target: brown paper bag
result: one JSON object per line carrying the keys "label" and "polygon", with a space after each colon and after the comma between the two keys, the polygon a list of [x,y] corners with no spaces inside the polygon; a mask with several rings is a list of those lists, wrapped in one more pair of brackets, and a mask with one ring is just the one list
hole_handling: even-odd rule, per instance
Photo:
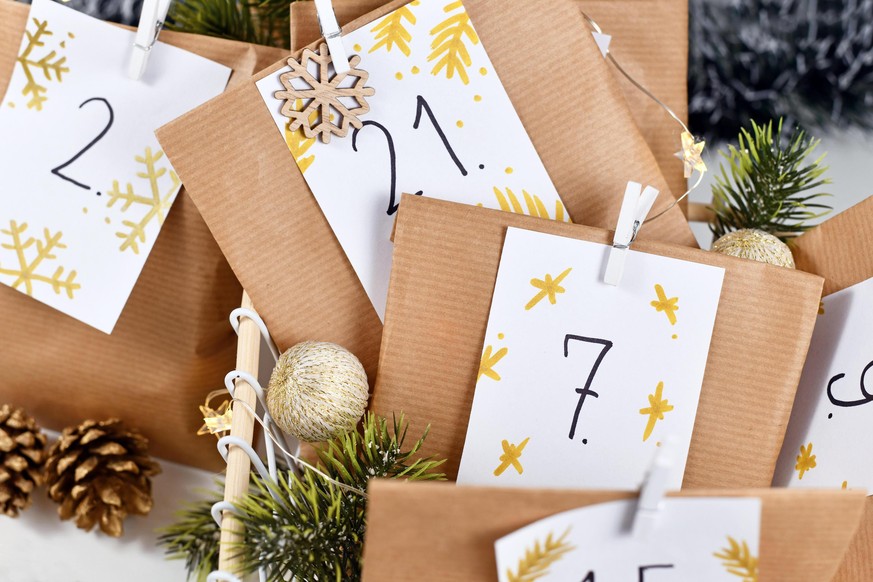
{"label": "brown paper bag", "polygon": [[[510,226],[611,245],[610,231],[548,221],[413,196],[403,196],[395,231],[395,247],[379,373],[371,407],[377,414],[407,413],[413,433],[431,424],[425,452],[449,459],[443,469],[451,479],[456,475],[464,443],[492,297],[506,229]],[[819,276],[671,244],[637,241],[635,250],[722,267],[725,273],[683,484],[689,488],[742,487],[769,487],[813,329],[823,281]]]}
{"label": "brown paper bag", "polygon": [[[184,188],[179,195],[112,335],[107,335],[7,287],[0,287],[0,317],[7,331],[0,338],[0,367],[4,372],[0,388],[0,401],[24,407],[47,427],[57,429],[91,418],[119,417],[142,430],[150,440],[152,453],[171,460],[211,467],[219,466],[213,438],[194,436],[202,421],[197,410],[208,391],[222,386],[224,374],[234,367],[235,337],[226,317],[240,301],[241,288]],[[231,83],[237,83],[278,55],[274,49],[192,35],[164,32],[160,39],[234,68]],[[0,0],[0,94],[5,94],[30,9],[27,5]]]}
{"label": "brown paper bag", "polygon": [[[873,222],[873,196],[838,215],[793,241],[792,249],[798,268],[825,277],[824,294],[829,295],[873,277],[873,231],[870,227]],[[833,582],[868,582],[873,579],[873,498],[868,498],[860,527]]]}
{"label": "brown paper bag", "polygon": [[[253,82],[285,66],[284,60],[258,74],[255,78],[159,130],[157,136],[232,266],[282,350],[302,340],[334,341],[352,351],[363,363],[371,380],[375,377],[382,326],[355,273],[290,154]],[[490,57],[567,208],[575,221],[605,227],[614,227],[627,179],[633,175],[662,189],[655,213],[673,201],[651,152],[637,130],[618,87],[572,0],[550,0],[547,10],[534,9],[525,0],[468,0],[465,4]],[[643,236],[694,246],[694,239],[681,211],[676,207],[644,231]],[[345,27],[353,31],[404,3],[399,0]],[[554,82],[565,84],[558,91]]]}
{"label": "brown paper bag", "polygon": [[[497,539],[531,523],[557,513],[584,506],[633,497],[633,493],[594,491],[521,490],[458,487],[445,483],[407,483],[377,480],[370,485],[367,515],[368,523],[363,558],[363,582],[380,582],[385,580],[448,581],[484,581],[497,580],[494,543]],[[759,574],[759,582],[820,582],[828,579],[836,569],[858,521],[863,505],[863,494],[858,492],[770,489],[732,489],[728,490],[684,492],[679,497],[704,496],[759,497],[762,503]]]}
{"label": "brown paper bag", "polygon": [[[636,0],[577,0],[580,8],[600,25],[605,32],[614,36],[610,50],[624,69],[675,112],[683,120],[687,122],[687,109],[688,3],[680,0],[662,0],[643,2]],[[679,136],[682,128],[659,106],[630,83],[616,69],[612,68],[625,95],[636,123],[654,155],[674,195],[679,197],[687,188],[682,165],[673,154],[680,149]],[[311,0],[291,3],[290,37],[292,50],[297,50],[318,40],[321,36],[314,4]],[[333,5],[339,24],[344,25],[384,5],[387,0],[334,0]]]}

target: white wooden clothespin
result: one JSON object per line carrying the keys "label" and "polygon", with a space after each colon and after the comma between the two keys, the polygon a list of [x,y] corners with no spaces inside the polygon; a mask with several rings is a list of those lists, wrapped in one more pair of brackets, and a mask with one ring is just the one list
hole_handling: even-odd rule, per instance
{"label": "white wooden clothespin", "polygon": [[676,470],[675,455],[675,449],[677,445],[675,438],[669,437],[663,441],[656,455],[652,465],[641,488],[640,496],[636,510],[632,527],[632,535],[636,538],[645,538],[651,530],[661,510],[673,472]]}
{"label": "white wooden clothespin", "polygon": [[151,51],[164,24],[172,0],[143,0],[140,19],[136,34],[128,70],[128,76],[134,80],[139,80],[145,72]]}
{"label": "white wooden clothespin", "polygon": [[322,35],[325,38],[335,71],[337,75],[348,72],[350,69],[349,59],[342,40],[342,31],[337,21],[331,0],[315,0],[315,4],[318,20]]}
{"label": "white wooden clothespin", "polygon": [[652,207],[659,193],[657,189],[647,185],[644,191],[642,185],[635,182],[628,182],[614,235],[613,246],[610,252],[604,277],[604,282],[610,285],[617,286],[621,281],[628,251],[645,219]]}

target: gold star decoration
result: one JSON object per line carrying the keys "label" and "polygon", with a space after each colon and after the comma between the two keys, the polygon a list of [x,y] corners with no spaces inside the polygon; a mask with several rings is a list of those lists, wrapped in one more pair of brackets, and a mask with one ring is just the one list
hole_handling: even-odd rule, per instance
{"label": "gold star decoration", "polygon": [[651,301],[651,306],[655,308],[657,312],[664,312],[666,315],[671,325],[676,325],[677,319],[675,312],[679,309],[678,304],[678,297],[667,298],[664,289],[660,284],[656,284],[655,289],[657,296],[657,300]]}
{"label": "gold star decoration", "polygon": [[681,134],[681,139],[682,149],[674,155],[684,162],[684,174],[685,178],[689,178],[692,174],[695,169],[702,174],[706,172],[707,168],[702,159],[702,155],[705,145],[705,141],[701,140],[697,141],[692,134],[686,131]]}
{"label": "gold star decoration", "polygon": [[556,295],[565,293],[565,289],[560,284],[573,268],[568,268],[557,277],[553,279],[550,274],[546,274],[543,280],[534,278],[530,280],[530,285],[541,290],[525,305],[525,310],[529,310],[541,301],[543,298],[548,297],[549,301],[552,305],[556,304]]}
{"label": "gold star decoration", "polygon": [[223,389],[212,392],[208,395],[204,404],[198,407],[203,417],[204,423],[196,433],[198,436],[208,434],[213,434],[217,436],[221,433],[230,431],[232,419],[232,409],[230,408],[231,400],[225,400],[216,410],[210,406],[210,402],[214,397],[224,393]]}
{"label": "gold star decoration", "polygon": [[502,462],[494,471],[494,476],[500,476],[505,470],[511,466],[516,470],[519,475],[523,474],[524,469],[519,460],[522,453],[527,444],[530,439],[527,437],[519,445],[515,445],[506,440],[502,440],[502,447],[504,452],[498,459]]}
{"label": "gold star decoration", "polygon": [[800,450],[801,454],[796,457],[797,464],[796,464],[795,468],[798,472],[798,479],[802,479],[805,473],[806,472],[816,467],[816,455],[812,454],[812,449],[813,445],[811,442],[807,445],[801,445]]}
{"label": "gold star decoration", "polygon": [[649,394],[648,399],[650,406],[639,410],[640,414],[649,416],[642,440],[646,441],[651,435],[658,420],[663,420],[665,413],[673,410],[674,406],[670,405],[667,399],[662,399],[663,386],[663,382],[659,382],[657,386],[654,394]]}
{"label": "gold star decoration", "polygon": [[509,351],[506,347],[501,348],[492,354],[493,347],[488,344],[480,360],[480,364],[478,372],[477,381],[484,375],[489,378],[496,381],[500,381],[501,377],[493,368]]}

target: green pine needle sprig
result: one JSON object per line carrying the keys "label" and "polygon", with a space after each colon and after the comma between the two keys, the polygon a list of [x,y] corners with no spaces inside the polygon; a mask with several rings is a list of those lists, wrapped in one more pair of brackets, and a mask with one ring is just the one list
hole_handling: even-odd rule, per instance
{"label": "green pine needle sprig", "polygon": [[171,5],[167,25],[168,29],[276,47],[288,48],[290,44],[290,13],[288,0],[179,0]]}
{"label": "green pine needle sprig", "polygon": [[[390,422],[369,412],[363,420],[360,428],[317,447],[318,468],[341,486],[306,468],[299,475],[290,470],[281,470],[275,483],[252,474],[249,494],[235,505],[245,533],[244,540],[232,548],[247,574],[264,567],[269,581],[300,580],[360,580],[361,554],[366,524],[366,498],[363,494],[371,478],[391,478],[413,480],[440,480],[446,477],[435,470],[445,461],[419,455],[429,428],[410,447],[405,449],[408,426],[402,413]],[[160,539],[170,558],[185,559],[190,578],[202,582],[209,572],[217,568],[219,529],[210,516],[211,502],[204,501],[185,510],[177,523],[167,529]]]}
{"label": "green pine needle sprig", "polygon": [[716,238],[734,230],[747,229],[759,229],[779,237],[784,241],[799,235],[813,226],[812,221],[829,213],[833,208],[820,201],[831,194],[814,190],[832,182],[823,176],[828,168],[821,165],[824,155],[810,162],[808,158],[819,145],[820,140],[811,138],[802,130],[797,130],[789,137],[783,137],[782,119],[775,129],[772,121],[760,126],[752,120],[751,131],[742,128],[737,146],[731,145],[720,153],[725,160],[713,186],[713,218],[709,227]]}

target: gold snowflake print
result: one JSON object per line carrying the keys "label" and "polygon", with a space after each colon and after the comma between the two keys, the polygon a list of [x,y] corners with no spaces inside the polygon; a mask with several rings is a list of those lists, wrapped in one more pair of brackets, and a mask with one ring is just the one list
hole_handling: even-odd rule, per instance
{"label": "gold snowflake print", "polygon": [[26,83],[22,91],[22,95],[30,97],[27,107],[38,111],[42,110],[43,104],[46,100],[47,87],[41,84],[37,77],[41,72],[44,82],[62,82],[63,74],[69,72],[69,68],[65,66],[66,57],[58,57],[56,51],[52,50],[39,58],[34,55],[34,50],[45,46],[44,38],[54,34],[49,30],[47,21],[33,18],[32,23],[36,26],[35,30],[25,30],[26,45],[16,60],[21,66],[26,79]]}
{"label": "gold snowflake print", "polygon": [[529,437],[523,440],[520,444],[515,445],[506,440],[502,440],[502,446],[503,452],[499,458],[500,464],[493,472],[494,476],[499,476],[511,466],[514,468],[519,475],[523,474],[524,470],[519,460],[530,439]]}
{"label": "gold snowflake print", "polygon": [[82,287],[75,280],[77,272],[73,269],[64,277],[64,266],[58,266],[50,276],[38,270],[43,264],[56,260],[55,251],[68,248],[61,241],[62,235],[61,231],[54,233],[45,228],[41,239],[25,235],[28,226],[25,222],[20,224],[12,220],[8,229],[1,229],[0,233],[9,237],[10,242],[4,242],[0,247],[15,254],[18,265],[14,268],[4,267],[0,262],[0,275],[10,276],[14,278],[10,284],[13,288],[20,289],[32,297],[34,285],[40,283],[51,287],[56,294],[64,293],[73,300],[75,291]]}
{"label": "gold snowflake print", "polygon": [[[330,74],[331,58],[326,44],[322,43],[317,52],[310,49],[304,50],[299,61],[290,57],[287,62],[291,70],[280,75],[279,79],[284,89],[273,94],[278,99],[284,101],[281,110],[282,115],[292,120],[286,129],[293,132],[302,127],[306,138],[320,137],[324,143],[329,143],[331,136],[346,137],[350,127],[360,128],[364,125],[359,118],[370,110],[366,98],[375,94],[375,89],[364,86],[370,77],[368,72],[358,68],[361,58],[356,54],[349,60],[350,71],[340,74]],[[309,71],[309,64],[315,64],[316,73]],[[302,108],[296,105],[299,99],[304,103]],[[302,88],[295,87],[295,82],[306,86]],[[338,119],[332,118],[332,113],[337,113]]]}
{"label": "gold snowflake print", "polygon": [[[501,210],[518,214],[526,215],[547,219],[551,219],[549,212],[542,200],[536,195],[529,194],[526,190],[522,190],[522,195],[526,206],[522,206],[518,197],[510,188],[506,188],[506,195],[499,188],[495,187],[493,189],[496,199]],[[560,222],[571,222],[570,217],[566,213],[565,207],[560,200],[555,200],[555,215],[554,220]]]}
{"label": "gold snowflake print", "polygon": [[798,472],[798,479],[802,479],[804,475],[807,471],[811,470],[817,466],[816,459],[816,455],[812,454],[813,445],[811,442],[807,445],[801,445],[800,450],[800,454],[796,458],[797,463],[796,463],[795,468]]}
{"label": "gold snowflake print", "polygon": [[[314,154],[307,155],[307,153],[315,142],[315,138],[307,138],[303,130],[299,128],[295,131],[290,130],[292,120],[289,119],[285,125],[285,141],[298,166],[302,173],[305,173],[315,160]],[[303,101],[299,99],[294,102],[294,108],[299,111],[303,108]],[[310,123],[314,123],[317,120],[318,112],[314,110],[310,115]]]}
{"label": "gold snowflake print", "polygon": [[508,348],[504,347],[493,353],[493,345],[487,345],[481,357],[477,378],[477,382],[483,375],[495,381],[500,381],[501,377],[493,368],[508,352]]}
{"label": "gold snowflake print", "polygon": [[644,443],[651,435],[657,422],[664,419],[664,414],[674,410],[674,406],[669,404],[668,400],[662,398],[662,395],[664,383],[659,381],[654,394],[648,394],[649,407],[640,409],[639,412],[642,415],[648,415],[648,419],[646,427],[644,431],[643,439]]}
{"label": "gold snowflake print", "polygon": [[678,297],[667,298],[664,289],[660,284],[656,284],[655,289],[657,296],[657,300],[651,301],[651,306],[655,308],[657,312],[664,312],[666,315],[671,325],[676,325],[677,319],[675,312],[679,309],[678,304]]}
{"label": "gold snowflake print", "polygon": [[553,279],[550,274],[546,274],[542,280],[536,278],[530,279],[530,285],[541,290],[525,305],[525,310],[529,310],[539,303],[543,298],[548,297],[550,304],[556,305],[556,295],[565,293],[565,288],[559,285],[570,272],[573,268],[568,268],[559,275]]}
{"label": "gold snowflake print", "polygon": [[[164,167],[158,168],[156,164],[165,156],[160,150],[155,153],[147,146],[143,156],[135,156],[136,161],[145,166],[145,171],[136,173],[138,178],[149,182],[149,195],[138,194],[131,183],[127,183],[124,192],[120,188],[119,181],[115,180],[112,187],[107,193],[109,197],[107,207],[111,208],[119,201],[123,202],[120,211],[125,214],[132,206],[147,208],[146,212],[137,220],[125,220],[121,223],[127,228],[126,232],[117,232],[116,236],[122,239],[120,251],[130,250],[135,254],[139,253],[139,244],[146,242],[146,229],[154,220],[158,225],[162,225],[181,183],[175,172]],[[160,184],[165,176],[169,178],[169,183],[162,193]]]}

